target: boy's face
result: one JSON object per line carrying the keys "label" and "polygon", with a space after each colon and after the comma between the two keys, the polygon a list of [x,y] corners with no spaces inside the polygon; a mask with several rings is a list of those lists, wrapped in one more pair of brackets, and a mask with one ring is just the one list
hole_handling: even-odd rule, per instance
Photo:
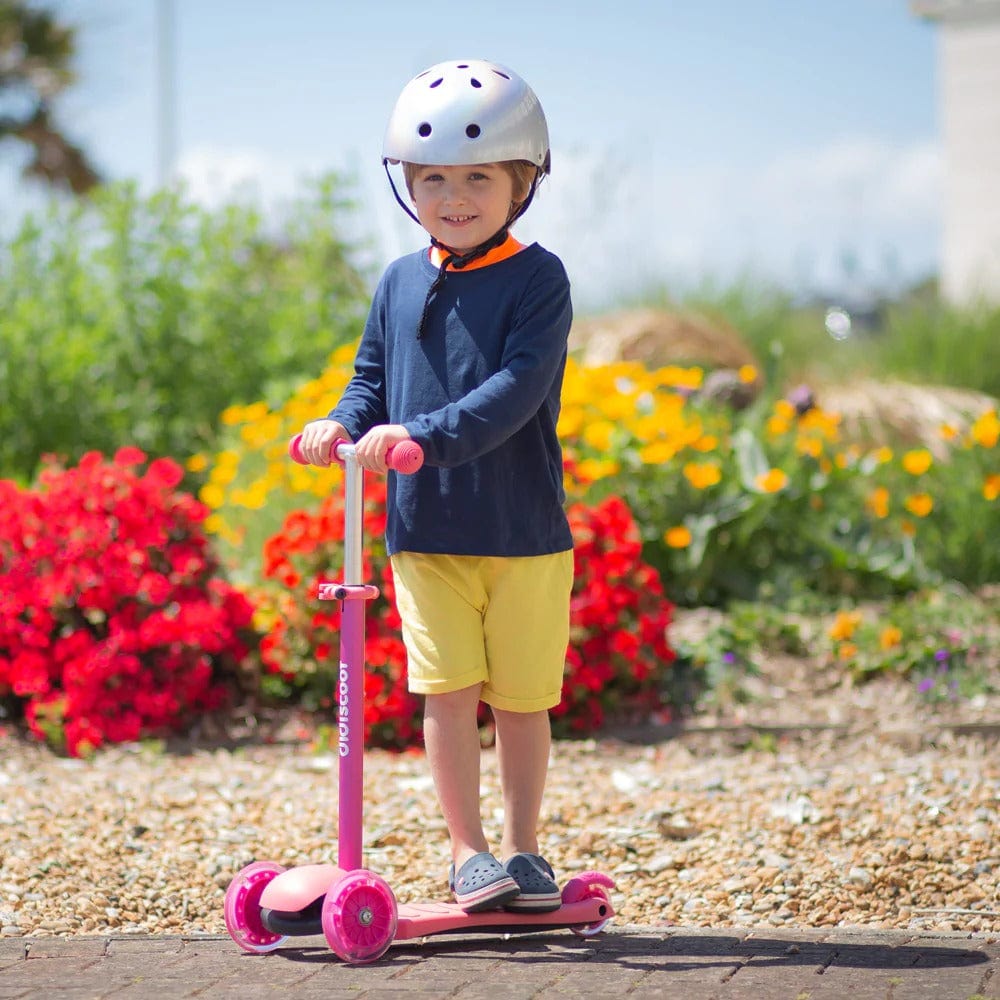
{"label": "boy's face", "polygon": [[418,166],[412,185],[412,193],[417,215],[423,227],[444,246],[457,251],[468,251],[486,241],[505,225],[511,209],[513,197],[513,179],[508,171],[498,163],[465,166]]}

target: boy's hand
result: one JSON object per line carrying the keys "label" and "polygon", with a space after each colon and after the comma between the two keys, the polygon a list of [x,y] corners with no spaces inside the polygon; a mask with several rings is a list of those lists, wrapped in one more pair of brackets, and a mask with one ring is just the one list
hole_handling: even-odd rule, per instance
{"label": "boy's hand", "polygon": [[412,438],[402,425],[386,425],[375,426],[360,438],[356,444],[355,453],[362,468],[381,474],[387,473],[386,454],[395,444]]}
{"label": "boy's hand", "polygon": [[319,419],[306,424],[303,429],[299,446],[299,450],[302,456],[310,465],[321,466],[329,466],[334,460],[332,454],[332,444],[338,440],[351,440],[345,429],[339,422],[327,419]]}

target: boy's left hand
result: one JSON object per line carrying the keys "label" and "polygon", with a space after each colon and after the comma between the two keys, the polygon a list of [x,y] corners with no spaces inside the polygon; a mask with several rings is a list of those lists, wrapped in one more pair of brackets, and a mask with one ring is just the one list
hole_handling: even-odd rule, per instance
{"label": "boy's left hand", "polygon": [[410,435],[402,425],[387,424],[373,427],[355,443],[355,453],[360,465],[364,468],[380,474],[387,473],[386,453],[395,445],[402,441],[411,439]]}

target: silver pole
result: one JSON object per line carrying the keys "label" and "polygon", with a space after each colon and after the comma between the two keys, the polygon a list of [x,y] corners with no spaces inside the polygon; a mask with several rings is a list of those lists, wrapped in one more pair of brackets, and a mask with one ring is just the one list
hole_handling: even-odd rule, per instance
{"label": "silver pole", "polygon": [[174,0],[156,0],[157,80],[157,178],[159,187],[166,187],[172,179],[176,152],[176,85],[175,62],[175,13]]}
{"label": "silver pole", "polygon": [[343,584],[348,585],[359,585],[364,583],[362,576],[362,560],[363,544],[362,533],[363,511],[363,470],[355,457],[353,445],[344,444],[337,448],[338,457],[344,462],[345,490],[345,508],[344,569]]}

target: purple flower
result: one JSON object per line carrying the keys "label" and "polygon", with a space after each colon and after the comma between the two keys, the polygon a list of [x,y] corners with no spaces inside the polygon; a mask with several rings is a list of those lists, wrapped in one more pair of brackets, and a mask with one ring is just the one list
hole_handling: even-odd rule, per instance
{"label": "purple flower", "polygon": [[933,678],[923,678],[918,685],[918,691],[923,694],[928,693],[935,685]]}

